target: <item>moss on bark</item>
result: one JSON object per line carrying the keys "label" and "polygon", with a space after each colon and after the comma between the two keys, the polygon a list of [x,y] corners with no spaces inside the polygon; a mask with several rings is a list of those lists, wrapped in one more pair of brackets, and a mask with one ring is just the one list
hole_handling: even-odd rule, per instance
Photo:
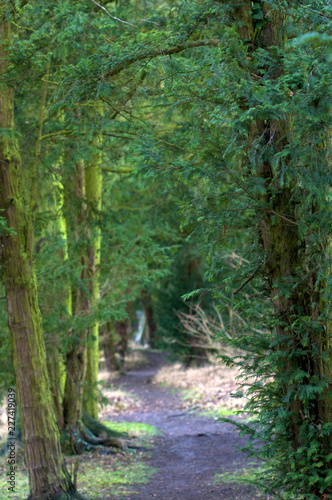
{"label": "moss on bark", "polygon": [[[98,224],[98,214],[101,210],[102,196],[102,175],[100,166],[102,160],[100,150],[102,138],[98,136],[95,141],[95,146],[98,150],[93,156],[90,164],[85,167],[85,180],[87,205],[90,212],[94,227],[90,228],[90,244],[88,250],[88,275],[90,280],[91,306],[92,309],[96,307],[99,299],[99,273],[101,242],[101,233]],[[98,392],[97,388],[99,365],[99,325],[96,321],[89,332],[90,338],[87,347],[87,367],[84,394],[84,407],[87,413],[97,420],[98,418]]]}
{"label": "moss on bark", "polygon": [[[308,239],[299,232],[300,216],[298,212],[299,203],[297,198],[302,188],[294,181],[288,184],[280,182],[280,177],[270,162],[268,154],[264,154],[261,158],[255,174],[263,181],[265,188],[264,198],[266,210],[260,224],[260,242],[265,258],[270,294],[278,324],[276,328],[279,338],[290,339],[278,348],[284,352],[287,362],[279,369],[281,378],[285,371],[291,375],[300,369],[318,383],[326,383],[326,391],[304,408],[304,402],[293,396],[289,403],[289,424],[294,450],[300,449],[307,437],[301,434],[301,426],[307,417],[317,428],[332,421],[331,374],[331,349],[330,326],[316,328],[324,314],[322,297],[324,293],[324,283],[319,277],[313,262],[308,262],[308,254],[313,260]],[[283,73],[283,61],[275,48],[283,49],[285,41],[283,31],[285,19],[285,11],[262,2],[261,7],[264,20],[264,24],[255,35],[255,43],[250,50],[263,49],[270,53],[272,63],[268,69],[270,80],[276,79]],[[255,120],[252,124],[249,133],[249,145],[258,144],[263,148],[276,154],[288,147],[291,134],[292,117],[285,119]],[[241,21],[240,35],[246,42],[253,31],[252,1],[247,0],[240,8],[236,7],[237,21]],[[324,458],[330,456],[329,464],[325,462],[323,469],[331,467],[332,436],[324,434],[320,439]],[[305,332],[299,326],[301,318],[309,318]],[[291,383],[284,382],[284,395],[290,390]],[[308,339],[307,344],[302,344],[301,339],[305,333]],[[315,214],[315,207],[307,208]],[[304,190],[301,196],[306,196]],[[317,493],[313,487],[313,494]]]}
{"label": "moss on bark", "polygon": [[[44,498],[55,498],[58,494],[75,496],[74,487],[65,466],[60,447],[60,439],[53,408],[47,371],[45,345],[43,340],[40,311],[38,305],[36,281],[32,259],[26,252],[26,233],[25,229],[26,219],[22,201],[22,193],[20,184],[22,176],[19,150],[14,131],[14,91],[3,83],[0,94],[0,120],[2,127],[7,132],[0,137],[0,205],[9,226],[16,234],[6,234],[1,237],[2,248],[1,257],[2,274],[7,296],[8,319],[11,338],[12,353],[18,401],[22,425],[22,440],[24,445],[25,461],[29,474],[31,500],[40,500]],[[0,49],[1,73],[5,73],[8,67],[7,48],[11,38],[10,23],[6,21],[5,7],[0,8]]]}

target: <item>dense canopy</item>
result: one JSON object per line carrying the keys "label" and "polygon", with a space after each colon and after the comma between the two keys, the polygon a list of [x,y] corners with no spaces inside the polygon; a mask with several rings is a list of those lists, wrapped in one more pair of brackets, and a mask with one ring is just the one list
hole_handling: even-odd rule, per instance
{"label": "dense canopy", "polygon": [[[93,0],[4,0],[0,2],[0,220],[2,292],[0,306],[0,389],[3,397],[11,386],[16,388],[31,499],[82,498],[65,467],[62,453],[80,453],[92,446],[106,443],[86,429],[88,415],[98,421],[98,375],[101,347],[109,370],[122,368],[137,308],[144,312],[150,346],[171,352],[187,364],[208,361],[208,348],[200,327],[208,316],[213,323],[213,344],[228,346],[221,360],[240,369],[247,396],[246,418],[231,422],[249,438],[244,452],[262,461],[255,481],[262,491],[279,499],[326,499],[332,495],[332,404],[331,243],[332,229],[331,110],[332,69],[331,5],[328,0],[205,1]],[[191,324],[185,318],[194,310],[202,311]]]}

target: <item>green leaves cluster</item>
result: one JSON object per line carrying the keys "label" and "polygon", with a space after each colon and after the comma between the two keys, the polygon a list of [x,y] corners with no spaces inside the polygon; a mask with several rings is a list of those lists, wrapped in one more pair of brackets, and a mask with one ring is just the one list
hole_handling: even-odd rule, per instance
{"label": "green leaves cluster", "polygon": [[[331,402],[325,395],[331,388],[331,132],[331,86],[329,1],[317,0],[303,5],[297,1],[211,2],[125,2],[105,4],[111,16],[91,2],[30,2],[24,10],[16,34],[12,66],[5,77],[21,83],[22,73],[27,75],[18,92],[16,115],[24,161],[27,166],[25,196],[28,201],[41,86],[48,58],[50,61],[48,112],[43,131],[43,153],[40,169],[40,198],[37,214],[36,241],[43,239],[36,257],[45,330],[50,331],[70,330],[77,321],[89,327],[97,318],[101,323],[125,317],[126,301],[139,299],[144,290],[152,294],[160,334],[183,341],[175,332],[174,310],[180,307],[180,295],[189,294],[192,288],[206,289],[209,280],[212,297],[231,308],[244,320],[230,338],[221,331],[220,338],[240,354],[223,360],[239,366],[244,374],[244,390],[249,397],[246,410],[254,418],[249,423],[237,422],[239,430],[250,437],[245,452],[262,459],[265,465],[257,480],[264,490],[282,498],[314,499],[331,494]],[[64,310],[56,310],[67,284],[77,290],[88,290],[88,281],[81,280],[77,257],[86,241],[75,241],[75,215],[81,201],[72,193],[72,183],[78,161],[91,162],[99,154],[104,177],[103,210],[90,207],[91,217],[84,221],[92,236],[99,228],[102,232],[101,296],[98,304],[87,318],[70,318]],[[64,210],[69,229],[69,259],[63,259],[63,238],[51,227],[55,212],[53,176],[62,182],[67,198]],[[185,278],[189,256],[197,265],[197,273]],[[199,42],[214,39],[213,46]],[[99,134],[103,145],[95,146]]]}

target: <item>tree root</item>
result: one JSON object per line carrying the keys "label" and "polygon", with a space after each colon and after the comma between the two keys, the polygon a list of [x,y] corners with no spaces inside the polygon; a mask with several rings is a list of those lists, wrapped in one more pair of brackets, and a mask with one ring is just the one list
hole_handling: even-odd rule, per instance
{"label": "tree root", "polygon": [[119,449],[123,449],[124,445],[120,439],[112,437],[104,437],[100,438],[95,436],[91,431],[82,424],[79,426],[68,426],[62,430],[60,435],[62,451],[69,455],[81,454],[84,452],[105,447],[109,448],[110,447]]}
{"label": "tree root", "polygon": [[88,443],[95,446],[99,446],[100,445],[109,447],[113,447],[121,449],[123,449],[123,444],[120,439],[112,437],[98,438],[100,437],[91,437],[91,432],[87,433],[85,428],[83,427],[81,431],[81,437]]}
{"label": "tree root", "polygon": [[119,438],[124,437],[128,437],[128,434],[125,432],[120,432],[110,429],[92,417],[85,411],[83,409],[82,417],[82,421],[86,429],[87,429],[95,436],[100,437]]}

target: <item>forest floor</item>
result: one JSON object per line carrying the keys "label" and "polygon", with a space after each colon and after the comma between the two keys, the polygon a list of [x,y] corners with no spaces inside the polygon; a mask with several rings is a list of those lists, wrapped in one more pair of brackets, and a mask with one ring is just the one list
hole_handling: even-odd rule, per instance
{"label": "forest floor", "polygon": [[[135,492],[121,497],[130,500],[218,500],[222,499],[235,500],[249,500],[269,498],[258,494],[254,487],[241,483],[246,475],[250,475],[257,465],[246,461],[245,456],[233,448],[237,445],[244,445],[247,439],[239,437],[232,424],[217,422],[216,414],[232,414],[229,392],[236,387],[233,373],[228,372],[221,386],[216,389],[216,384],[209,384],[219,396],[212,396],[210,416],[203,415],[199,401],[203,399],[205,409],[209,407],[209,399],[203,388],[209,386],[208,381],[216,367],[184,370],[177,365],[168,365],[165,356],[161,353],[145,350],[144,355],[145,361],[112,381],[113,407],[104,409],[102,420],[143,423],[157,428],[160,433],[152,437],[153,451],[143,458],[154,473],[149,481],[135,487]],[[200,398],[192,386],[195,381],[195,372],[200,378],[196,383],[203,393]],[[104,499],[120,499],[117,491]],[[176,390],[173,386],[182,388]]]}
{"label": "forest floor", "polygon": [[[232,419],[237,410],[242,408],[246,400],[230,397],[237,389],[237,371],[217,363],[197,368],[185,368],[179,363],[169,363],[165,354],[150,349],[131,349],[123,374],[99,372],[104,404],[100,409],[100,420],[112,429],[127,432],[127,437],[123,439],[125,447],[121,450],[99,448],[78,456],[66,457],[67,467],[74,478],[75,463],[78,463],[77,489],[91,500],[221,500],[271,500],[272,496],[261,496],[253,486],[246,484],[246,479],[253,479],[253,473],[257,468],[257,464],[246,460],[244,455],[234,447],[245,445],[247,439],[239,437],[232,424],[219,422],[217,417],[226,416]],[[23,451],[21,447],[16,453],[17,467],[15,493],[8,493],[6,473],[8,469],[6,456],[0,456],[0,500],[21,500],[27,497],[29,490],[27,473],[23,460]],[[0,448],[6,444],[6,411],[4,405],[0,409]]]}

